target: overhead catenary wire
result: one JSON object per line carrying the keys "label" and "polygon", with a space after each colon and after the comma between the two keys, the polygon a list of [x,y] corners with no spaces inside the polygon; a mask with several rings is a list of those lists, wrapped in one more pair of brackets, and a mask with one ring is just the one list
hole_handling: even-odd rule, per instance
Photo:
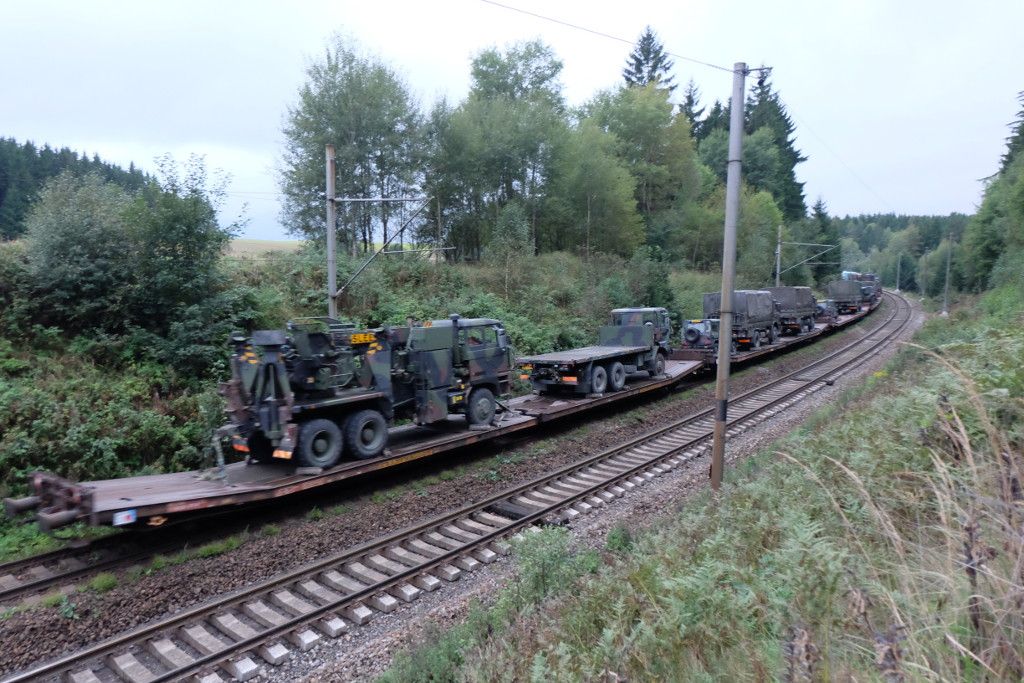
{"label": "overhead catenary wire", "polygon": [[[627,39],[583,26],[527,10],[498,2],[494,0],[479,0],[484,3],[537,18],[546,21],[626,44],[633,45],[635,41]],[[665,54],[674,58],[730,73],[735,69],[666,51]]]}

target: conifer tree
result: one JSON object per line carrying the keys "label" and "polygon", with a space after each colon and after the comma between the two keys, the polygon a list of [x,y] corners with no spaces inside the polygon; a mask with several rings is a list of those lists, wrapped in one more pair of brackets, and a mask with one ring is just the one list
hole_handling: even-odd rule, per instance
{"label": "conifer tree", "polygon": [[747,99],[745,115],[745,129],[749,135],[762,128],[766,128],[771,132],[773,141],[778,148],[782,163],[779,170],[779,175],[771,185],[771,190],[782,210],[787,221],[795,221],[804,218],[807,210],[803,192],[803,184],[796,180],[795,169],[797,165],[807,159],[796,147],[793,138],[795,127],[778,95],[773,89],[767,78],[760,78]]}
{"label": "conifer tree", "polygon": [[691,78],[688,83],[684,92],[683,101],[679,106],[680,112],[689,121],[691,129],[691,135],[696,139],[699,135],[698,130],[701,125],[701,118],[706,108],[700,105],[700,92],[694,80]]}
{"label": "conifer tree", "polygon": [[665,52],[664,47],[658,40],[649,25],[639,39],[634,49],[628,58],[626,67],[623,71],[623,76],[628,86],[642,86],[657,82],[658,87],[673,92],[677,86],[673,83],[674,77],[670,74],[673,64]]}
{"label": "conifer tree", "polygon": [[[1007,139],[1007,149],[1002,158],[1000,172],[1005,171],[1017,154],[1024,150],[1024,107],[1022,107],[1015,120],[1010,126],[1011,130],[1011,134]],[[1017,94],[1019,100],[1024,106],[1024,90]]]}

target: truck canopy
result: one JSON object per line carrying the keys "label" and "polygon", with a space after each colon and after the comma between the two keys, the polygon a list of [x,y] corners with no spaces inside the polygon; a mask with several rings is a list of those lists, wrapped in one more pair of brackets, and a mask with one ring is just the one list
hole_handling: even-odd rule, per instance
{"label": "truck canopy", "polygon": [[827,288],[828,297],[838,302],[860,302],[862,297],[861,282],[853,280],[837,280],[828,283]]}
{"label": "truck canopy", "polygon": [[805,286],[783,286],[767,288],[780,306],[780,314],[784,316],[801,316],[813,314],[816,302],[811,289]]}
{"label": "truck canopy", "polygon": [[[734,290],[733,295],[733,305],[734,321],[750,325],[766,324],[770,326],[774,319],[774,300],[771,292],[763,290]],[[704,294],[703,306],[705,319],[721,317],[720,292],[712,292]]]}

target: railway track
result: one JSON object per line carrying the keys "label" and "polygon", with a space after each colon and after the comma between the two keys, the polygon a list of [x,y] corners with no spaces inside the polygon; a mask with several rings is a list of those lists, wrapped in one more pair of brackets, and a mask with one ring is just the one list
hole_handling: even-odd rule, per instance
{"label": "railway track", "polygon": [[[63,680],[84,683],[121,679],[132,683],[178,680],[189,676],[206,683],[227,679],[246,680],[258,674],[262,666],[281,664],[293,649],[304,650],[356,628],[374,618],[498,559],[509,550],[508,539],[538,522],[561,523],[604,506],[659,475],[691,462],[708,451],[714,411],[707,409],[487,499],[320,560],[269,580],[232,593],[10,677],[7,681]],[[843,349],[730,401],[729,436],[733,436],[781,411],[882,351],[905,329],[911,318],[910,304],[897,294],[885,293],[894,306],[886,322]]]}

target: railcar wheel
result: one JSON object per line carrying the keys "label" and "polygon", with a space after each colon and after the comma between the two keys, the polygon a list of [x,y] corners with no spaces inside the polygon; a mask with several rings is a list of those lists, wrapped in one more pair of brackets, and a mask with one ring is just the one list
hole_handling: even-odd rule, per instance
{"label": "railcar wheel", "polygon": [[466,414],[467,422],[471,425],[486,425],[492,423],[496,409],[496,403],[492,392],[488,389],[484,387],[478,387],[471,392],[466,410]]}
{"label": "railcar wheel", "polygon": [[622,363],[618,361],[615,361],[610,364],[608,371],[608,384],[611,391],[619,391],[624,387],[626,380],[626,374],[625,369]]}
{"label": "railcar wheel", "polygon": [[342,431],[334,421],[327,419],[315,419],[303,424],[300,429],[296,449],[298,463],[302,466],[308,467],[329,468],[336,464],[340,459],[343,447]]}
{"label": "railcar wheel", "polygon": [[591,372],[591,393],[600,394],[604,393],[607,387],[607,374],[605,368],[599,365],[593,365]]}
{"label": "railcar wheel", "polygon": [[377,410],[367,409],[358,412],[349,417],[345,425],[345,440],[352,454],[359,459],[367,459],[377,457],[382,452],[387,441],[387,424],[382,414]]}

